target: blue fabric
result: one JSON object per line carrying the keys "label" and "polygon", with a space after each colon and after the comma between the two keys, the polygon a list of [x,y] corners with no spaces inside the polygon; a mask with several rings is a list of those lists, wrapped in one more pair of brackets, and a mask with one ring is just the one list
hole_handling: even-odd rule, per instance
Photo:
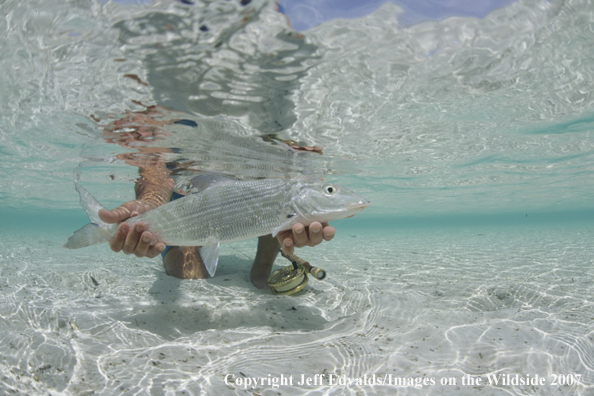
{"label": "blue fabric", "polygon": [[[180,120],[174,121],[174,124],[183,125],[193,127],[197,127],[198,125],[195,121],[186,119],[182,119]],[[208,30],[208,28],[205,29]],[[202,31],[202,26],[201,29]]]}

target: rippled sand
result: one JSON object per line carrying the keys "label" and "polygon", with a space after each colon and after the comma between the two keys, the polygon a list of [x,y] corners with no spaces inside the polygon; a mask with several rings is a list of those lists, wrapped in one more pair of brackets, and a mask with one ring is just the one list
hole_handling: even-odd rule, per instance
{"label": "rippled sand", "polygon": [[[307,288],[296,296],[278,296],[253,288],[248,279],[255,241],[224,245],[217,277],[206,281],[182,281],[166,276],[159,261],[114,255],[104,246],[72,252],[59,247],[67,232],[4,235],[0,252],[0,393],[71,395],[100,394],[241,394],[290,395],[313,394],[484,395],[588,395],[594,388],[594,344],[592,335],[594,276],[591,242],[594,228],[585,226],[507,227],[365,230],[345,222],[334,241],[313,249],[300,250],[300,256],[329,271],[326,281],[311,280]],[[511,380],[521,378],[545,377],[545,385],[517,385]],[[507,384],[489,385],[488,375],[502,375]],[[482,379],[482,383],[461,383],[465,374]],[[552,381],[576,382],[580,374],[580,385],[552,385]],[[392,386],[379,385],[379,381],[390,379]],[[277,259],[277,266],[286,265],[285,259]]]}

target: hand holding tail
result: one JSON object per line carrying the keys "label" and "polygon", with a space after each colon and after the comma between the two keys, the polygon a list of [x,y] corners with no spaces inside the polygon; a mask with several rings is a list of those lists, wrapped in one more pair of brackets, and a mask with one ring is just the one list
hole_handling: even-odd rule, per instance
{"label": "hand holding tail", "polygon": [[[109,241],[109,245],[114,252],[118,252],[122,251],[126,254],[134,254],[138,257],[144,257],[153,258],[162,252],[165,248],[165,243],[154,241],[153,234],[146,230],[149,226],[143,222],[137,222],[131,227],[126,223],[122,223],[118,226],[115,234]],[[145,200],[133,200],[125,203],[116,208],[109,211],[104,209],[99,210],[99,218],[106,223],[111,224],[121,222],[130,217],[133,217],[159,206],[156,202]]]}

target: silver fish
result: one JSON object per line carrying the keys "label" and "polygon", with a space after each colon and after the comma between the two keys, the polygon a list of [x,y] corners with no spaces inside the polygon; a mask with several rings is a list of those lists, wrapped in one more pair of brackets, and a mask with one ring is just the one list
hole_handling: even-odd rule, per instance
{"label": "silver fish", "polygon": [[[349,217],[369,206],[369,202],[346,188],[327,182],[274,179],[266,179],[239,181],[216,175],[201,175],[194,180],[201,191],[173,201],[137,216],[124,220],[131,225],[140,221],[148,223],[148,230],[156,236],[157,240],[173,246],[201,246],[200,254],[210,275],[214,275],[218,260],[220,243],[234,242],[270,234],[274,236],[281,231],[290,229],[296,222],[307,226],[316,221],[325,222]],[[104,207],[81,186],[75,182],[75,187],[80,196],[80,201],[91,222],[74,233],[62,247],[73,249],[108,242],[115,233],[118,224],[103,223],[98,216],[98,210]]]}

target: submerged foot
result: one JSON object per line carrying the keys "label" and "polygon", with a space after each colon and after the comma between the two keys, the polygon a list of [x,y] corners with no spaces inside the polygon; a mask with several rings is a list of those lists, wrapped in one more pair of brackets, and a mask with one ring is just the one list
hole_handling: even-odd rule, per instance
{"label": "submerged foot", "polygon": [[267,282],[268,276],[257,275],[252,272],[250,275],[250,278],[251,282],[256,288],[261,289],[268,289],[269,287]]}

